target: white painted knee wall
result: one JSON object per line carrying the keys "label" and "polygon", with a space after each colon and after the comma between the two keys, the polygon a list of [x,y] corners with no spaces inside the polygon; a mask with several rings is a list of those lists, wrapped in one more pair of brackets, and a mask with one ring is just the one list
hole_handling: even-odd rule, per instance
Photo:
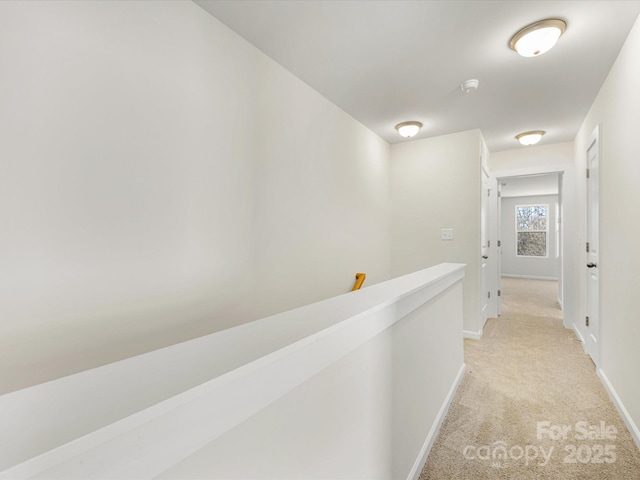
{"label": "white painted knee wall", "polygon": [[462,347],[462,294],[463,264],[444,264],[251,323],[39,385],[0,396],[0,428],[4,436],[0,457],[1,478],[83,478],[253,478],[257,479],[308,478],[417,478],[464,367]]}

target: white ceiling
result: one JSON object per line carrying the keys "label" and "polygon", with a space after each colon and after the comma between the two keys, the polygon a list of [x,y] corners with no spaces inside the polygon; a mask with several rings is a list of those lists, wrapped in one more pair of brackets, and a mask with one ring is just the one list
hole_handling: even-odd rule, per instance
{"label": "white ceiling", "polygon": [[[520,148],[513,136],[523,131],[543,129],[547,132],[541,143],[572,141],[640,10],[640,0],[505,1],[459,0],[402,1],[330,0],[281,1],[263,0],[193,0],[206,10],[323,95],[390,143],[405,141],[394,130],[395,124],[409,120],[420,120],[425,126],[415,139],[480,128],[491,151]],[[507,46],[511,35],[528,24],[548,17],[560,17],[568,22],[567,30],[554,49],[537,58],[522,58]],[[480,87],[475,93],[465,94],[458,89],[461,82],[470,78],[480,79]]]}

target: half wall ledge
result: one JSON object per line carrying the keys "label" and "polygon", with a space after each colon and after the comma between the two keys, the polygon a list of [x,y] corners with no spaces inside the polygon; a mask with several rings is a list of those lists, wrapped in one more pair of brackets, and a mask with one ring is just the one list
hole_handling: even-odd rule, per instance
{"label": "half wall ledge", "polygon": [[0,479],[47,478],[205,478],[413,478],[419,472],[464,369],[462,346],[462,283],[465,267],[461,264],[443,264],[250,323],[0,396],[0,428],[5,439],[0,454]]}

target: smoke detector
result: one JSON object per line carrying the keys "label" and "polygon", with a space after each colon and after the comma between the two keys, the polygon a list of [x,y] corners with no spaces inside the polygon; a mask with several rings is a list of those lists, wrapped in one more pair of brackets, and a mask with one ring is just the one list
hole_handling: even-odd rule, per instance
{"label": "smoke detector", "polygon": [[479,85],[479,80],[477,79],[468,79],[463,82],[460,86],[461,90],[465,93],[469,93],[473,91],[478,90],[477,89]]}

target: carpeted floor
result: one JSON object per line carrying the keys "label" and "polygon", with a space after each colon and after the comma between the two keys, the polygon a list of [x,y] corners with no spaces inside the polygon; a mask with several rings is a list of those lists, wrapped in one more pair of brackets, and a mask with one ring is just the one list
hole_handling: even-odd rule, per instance
{"label": "carpeted floor", "polygon": [[572,331],[562,327],[562,314],[557,301],[557,282],[549,281],[502,278],[502,313],[499,319],[488,319],[481,340],[465,340],[465,358],[467,372],[453,400],[419,480],[534,479],[570,479],[627,480],[640,479],[640,453],[595,372],[595,367]]}

